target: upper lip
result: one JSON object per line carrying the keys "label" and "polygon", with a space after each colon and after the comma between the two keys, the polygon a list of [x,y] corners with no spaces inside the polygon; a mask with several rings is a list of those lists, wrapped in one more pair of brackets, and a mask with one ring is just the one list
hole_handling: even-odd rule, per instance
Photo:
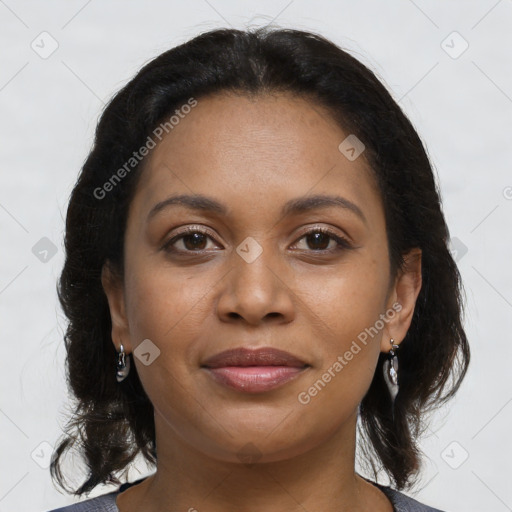
{"label": "upper lip", "polygon": [[256,349],[241,348],[230,349],[217,354],[205,360],[202,365],[203,367],[214,368],[233,366],[243,367],[252,366],[278,366],[301,367],[308,366],[306,363],[288,352],[269,347],[265,347]]}

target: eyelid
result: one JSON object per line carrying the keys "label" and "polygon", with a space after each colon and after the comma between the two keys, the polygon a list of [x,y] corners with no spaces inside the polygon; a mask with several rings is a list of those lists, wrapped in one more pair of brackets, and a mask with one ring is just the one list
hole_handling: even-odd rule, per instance
{"label": "eyelid", "polygon": [[[198,225],[189,225],[175,233],[168,239],[164,243],[161,249],[164,250],[172,250],[172,244],[176,242],[186,235],[193,233],[199,233],[207,236],[215,242],[215,244],[220,245],[216,239],[216,235],[212,231],[205,227]],[[196,252],[202,252],[200,251],[184,251],[189,253]],[[184,252],[179,250],[175,252]]]}
{"label": "eyelid", "polygon": [[[318,225],[309,226],[303,229],[300,234],[296,235],[293,245],[295,245],[306,236],[312,233],[322,233],[326,235],[336,242],[337,246],[333,249],[307,250],[296,249],[299,251],[317,253],[330,253],[342,249],[346,250],[354,247],[350,237],[338,233],[332,228],[316,224]],[[212,231],[205,227],[200,225],[189,225],[176,233],[163,244],[162,250],[173,251],[180,253],[196,253],[200,254],[206,252],[211,252],[206,250],[190,251],[176,250],[172,248],[173,244],[180,240],[188,234],[195,233],[199,233],[204,235],[211,239],[216,245],[220,245],[216,239],[216,235]]]}
{"label": "eyelid", "polygon": [[310,225],[305,228],[301,232],[298,236],[302,237],[312,232],[322,232],[332,236],[342,238],[347,240],[349,243],[351,240],[349,236],[344,234],[337,231],[332,227],[319,224],[314,225]]}
{"label": "eyelid", "polygon": [[320,253],[325,252],[327,253],[336,251],[336,250],[341,248],[346,250],[354,247],[353,243],[349,237],[343,234],[338,233],[332,228],[326,226],[318,225],[308,227],[299,235],[294,243],[294,245],[308,235],[312,233],[316,233],[321,232],[337,242],[337,247],[333,249],[313,250],[306,250],[306,252]]}

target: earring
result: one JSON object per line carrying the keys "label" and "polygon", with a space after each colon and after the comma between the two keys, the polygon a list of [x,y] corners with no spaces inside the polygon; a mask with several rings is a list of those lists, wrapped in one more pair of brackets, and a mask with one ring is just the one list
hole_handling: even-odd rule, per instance
{"label": "earring", "polygon": [[394,420],[394,408],[395,400],[399,390],[398,379],[398,359],[396,356],[395,352],[400,346],[394,344],[394,339],[390,339],[390,343],[392,347],[389,353],[389,357],[385,362],[384,360],[383,369],[384,379],[388,388],[392,401],[392,415]]}
{"label": "earring", "polygon": [[120,347],[120,351],[118,354],[118,358],[116,366],[117,369],[116,374],[117,383],[122,381],[128,376],[130,369],[130,359],[129,354],[125,353],[123,345],[121,343]]}

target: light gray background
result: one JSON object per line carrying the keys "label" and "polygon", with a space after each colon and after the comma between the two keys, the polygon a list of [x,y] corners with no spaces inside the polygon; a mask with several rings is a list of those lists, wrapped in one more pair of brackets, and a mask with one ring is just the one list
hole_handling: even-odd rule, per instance
{"label": "light gray background", "polygon": [[[466,325],[473,356],[469,374],[455,401],[434,418],[432,429],[421,444],[426,456],[423,478],[411,496],[447,511],[512,511],[510,422],[512,417],[511,360],[512,275],[510,271],[512,200],[511,152],[512,84],[511,62],[512,34],[512,1],[395,1],[259,0],[243,2],[212,0],[130,2],[89,0],[30,2],[0,0],[0,213],[2,258],[0,284],[2,338],[0,423],[1,437],[0,512],[19,510],[38,512],[73,502],[73,498],[56,492],[44,467],[70,408],[64,378],[63,315],[57,303],[55,284],[63,263],[63,225],[69,193],[91,144],[94,128],[103,105],[149,58],[206,30],[223,26],[258,26],[274,21],[277,25],[316,31],[338,43],[376,71],[414,123],[427,147],[439,177],[445,213],[468,297]],[[142,464],[130,473],[132,480],[147,472]],[[98,487],[92,496],[114,489]],[[56,254],[41,252],[55,245]],[[59,47],[48,57],[53,44]]]}

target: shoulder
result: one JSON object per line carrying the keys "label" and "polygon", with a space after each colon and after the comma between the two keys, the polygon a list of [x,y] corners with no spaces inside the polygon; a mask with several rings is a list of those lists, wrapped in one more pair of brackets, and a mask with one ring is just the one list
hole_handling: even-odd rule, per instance
{"label": "shoulder", "polygon": [[116,497],[119,491],[114,491],[97,497],[85,500],[81,502],[53,510],[48,512],[118,512],[118,509],[116,505]]}
{"label": "shoulder", "polygon": [[[48,512],[119,512],[116,503],[116,498],[118,494],[127,488],[144,480],[141,479],[136,482],[124,484],[116,491],[61,508],[50,511]],[[414,499],[390,487],[371,482],[384,492],[393,505],[395,512],[443,512],[443,511],[433,508]]]}
{"label": "shoulder", "polygon": [[444,512],[438,509],[433,508],[414,499],[390,487],[379,485],[378,487],[386,494],[392,503],[396,512]]}
{"label": "shoulder", "polygon": [[117,495],[130,487],[143,481],[147,477],[143,477],[133,482],[127,482],[119,486],[119,488],[107,494],[104,494],[94,498],[88,499],[78,503],[52,510],[47,512],[119,512],[116,502]]}

